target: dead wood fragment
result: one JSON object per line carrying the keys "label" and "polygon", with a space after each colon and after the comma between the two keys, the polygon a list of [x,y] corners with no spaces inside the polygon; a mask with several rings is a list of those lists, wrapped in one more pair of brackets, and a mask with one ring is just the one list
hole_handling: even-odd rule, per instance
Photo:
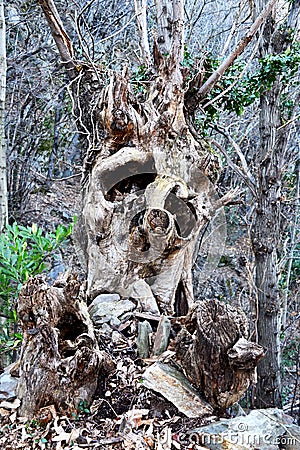
{"label": "dead wood fragment", "polygon": [[91,401],[96,389],[98,377],[100,370],[106,371],[111,365],[110,357],[104,352],[99,351],[92,324],[85,305],[81,300],[80,289],[80,284],[74,275],[70,275],[56,287],[50,287],[42,275],[31,279],[24,285],[19,296],[18,313],[20,318],[24,336],[20,359],[20,377],[17,389],[17,395],[21,402],[19,411],[20,415],[32,418],[42,407],[53,405],[59,412],[70,415],[77,413],[80,402],[87,405]]}
{"label": "dead wood fragment", "polygon": [[160,362],[156,362],[146,369],[143,375],[143,385],[150,389],[158,392],[171,402],[183,413],[188,417],[202,417],[211,414],[213,411],[210,405],[200,398],[197,392],[190,384],[185,376],[181,372],[166,364]]}
{"label": "dead wood fragment", "polygon": [[215,300],[209,300],[198,304],[185,319],[180,321],[182,327],[175,340],[175,350],[178,361],[190,382],[203,393],[207,401],[217,410],[223,411],[228,407],[239,400],[248,388],[251,383],[255,381],[255,367],[264,354],[264,350],[260,345],[247,341],[248,327],[248,320],[242,311],[222,302]]}

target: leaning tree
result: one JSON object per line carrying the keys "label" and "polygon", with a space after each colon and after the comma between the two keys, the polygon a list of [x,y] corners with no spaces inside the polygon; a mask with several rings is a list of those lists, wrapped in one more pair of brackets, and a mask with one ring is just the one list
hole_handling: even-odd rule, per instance
{"label": "leaning tree", "polygon": [[21,353],[18,395],[22,399],[21,414],[32,415],[42,406],[53,403],[63,412],[72,412],[80,399],[90,401],[94,393],[99,372],[109,370],[111,362],[107,354],[99,352],[92,325],[82,299],[92,301],[103,293],[117,293],[123,298],[131,298],[142,311],[156,315],[179,317],[174,347],[177,360],[188,378],[205,396],[215,409],[223,410],[241,397],[253,379],[255,367],[264,352],[259,346],[248,341],[245,315],[230,306],[214,302],[197,305],[194,300],[191,272],[202,229],[223,206],[229,203],[236,194],[232,191],[218,199],[213,188],[218,170],[218,160],[209,145],[198,138],[193,126],[195,113],[208,93],[245,48],[268,15],[276,0],[269,2],[234,50],[210,76],[201,68],[191,77],[182,63],[184,56],[184,0],[156,0],[156,31],[150,47],[147,25],[147,0],[135,0],[135,8],[141,48],[147,80],[141,93],[133,89],[129,69],[125,66],[122,71],[105,70],[92,61],[82,62],[75,58],[72,44],[52,0],[39,0],[69,78],[75,117],[84,153],[82,188],[82,210],[78,221],[76,237],[87,275],[87,283],[81,286],[71,275],[49,288],[42,279],[31,280],[22,290],[19,302],[19,313],[24,333],[24,341]]}

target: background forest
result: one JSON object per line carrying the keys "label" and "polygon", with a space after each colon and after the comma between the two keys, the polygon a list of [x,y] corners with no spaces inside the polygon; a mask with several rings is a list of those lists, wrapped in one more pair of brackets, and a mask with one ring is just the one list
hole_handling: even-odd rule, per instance
{"label": "background forest", "polygon": [[[270,15],[253,35],[238,58],[233,58],[223,74],[201,95],[201,90],[238,46],[241,40],[268,2],[261,0],[220,1],[185,0],[184,5],[185,29],[183,58],[180,65],[186,91],[190,131],[197,141],[205,141],[215,168],[210,170],[209,178],[213,181],[215,192],[220,198],[230,191],[235,193],[216,222],[207,223],[201,235],[201,244],[193,266],[193,288],[196,301],[215,299],[242,309],[246,313],[249,323],[251,340],[269,350],[258,366],[258,384],[250,387],[240,402],[243,408],[280,407],[300,425],[300,334],[299,329],[300,277],[300,192],[299,81],[300,45],[299,36],[300,8],[298,0],[277,1]],[[0,33],[1,45],[1,139],[0,176],[1,180],[0,291],[0,334],[1,370],[18,359],[22,336],[17,313],[17,299],[22,286],[32,275],[46,273],[51,284],[70,268],[79,272],[81,282],[86,276],[73,241],[72,231],[82,208],[80,191],[87,153],[72,84],[69,79],[41,7],[36,0],[8,0],[2,6],[2,31],[6,29],[6,65],[4,35]],[[80,0],[68,1],[56,0],[55,4],[72,45],[77,66],[97,67],[103,76],[102,82],[108,84],[111,71],[122,73],[128,70],[132,94],[142,103],[154,81],[154,70],[149,59],[157,34],[155,2],[132,1]],[[149,48],[143,40],[143,16],[147,21]],[[121,401],[116,395],[115,401],[109,398],[113,409]],[[5,203],[5,178],[7,182],[8,211]],[[222,230],[217,238],[213,232],[214,226]],[[147,15],[141,13],[147,2]],[[83,404],[80,413],[85,414]]]}

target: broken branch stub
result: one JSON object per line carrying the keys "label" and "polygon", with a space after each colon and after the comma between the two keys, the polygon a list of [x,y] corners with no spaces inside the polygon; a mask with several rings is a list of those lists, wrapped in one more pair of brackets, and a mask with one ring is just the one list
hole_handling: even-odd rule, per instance
{"label": "broken branch stub", "polygon": [[255,367],[264,354],[263,347],[247,340],[248,328],[248,322],[244,313],[240,310],[217,300],[209,300],[197,304],[187,317],[180,321],[182,327],[177,336],[175,342],[176,357],[188,379],[200,392],[204,394],[205,398],[216,410],[221,412],[240,399],[251,384],[255,379]]}
{"label": "broken branch stub", "polygon": [[18,311],[23,331],[23,341],[20,358],[19,381],[17,388],[17,395],[21,402],[19,414],[30,418],[37,414],[40,408],[53,404],[61,413],[71,415],[77,413],[79,404],[83,402],[89,404],[95,392],[100,371],[106,372],[112,369],[112,362],[109,356],[104,352],[100,352],[94,333],[92,324],[85,305],[81,300],[80,285],[76,278],[72,274],[55,286],[51,287],[47,284],[43,276],[32,278],[24,285],[19,296]]}

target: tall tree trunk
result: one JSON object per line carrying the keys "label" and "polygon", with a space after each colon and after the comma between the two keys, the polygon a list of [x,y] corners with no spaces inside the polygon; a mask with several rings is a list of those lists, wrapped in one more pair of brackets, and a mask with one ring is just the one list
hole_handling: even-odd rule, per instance
{"label": "tall tree trunk", "polygon": [[[282,169],[287,156],[288,130],[279,128],[282,124],[281,97],[283,89],[279,76],[272,88],[262,95],[260,99],[260,150],[257,163],[258,171],[258,185],[256,213],[251,232],[255,261],[257,296],[257,340],[267,351],[266,355],[258,365],[258,379],[255,402],[257,407],[281,406],[281,388],[280,365],[281,361],[280,346],[281,306],[281,295],[279,290],[278,265],[277,254],[279,250],[280,239],[281,203]],[[275,30],[274,16],[270,15],[265,27],[260,48],[261,56],[281,53],[286,49],[288,41],[285,29]],[[260,1],[258,7],[265,2]]]}
{"label": "tall tree trunk", "polygon": [[5,125],[5,107],[6,85],[6,34],[4,10],[3,0],[0,0],[0,232],[1,232],[7,219],[8,213],[7,186],[6,157]]}

